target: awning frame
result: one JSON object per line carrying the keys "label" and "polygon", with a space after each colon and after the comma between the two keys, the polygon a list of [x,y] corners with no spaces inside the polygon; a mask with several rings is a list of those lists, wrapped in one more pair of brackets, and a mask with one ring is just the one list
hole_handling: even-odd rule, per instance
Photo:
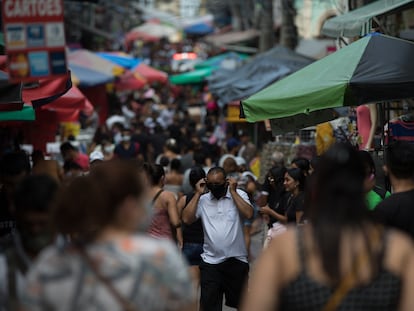
{"label": "awning frame", "polygon": [[381,18],[404,10],[411,7],[414,7],[414,0],[379,0],[330,19],[325,22],[322,28],[321,33],[326,36],[334,38],[363,36],[373,31],[372,24],[374,20],[384,32],[388,32],[384,25],[381,23]]}

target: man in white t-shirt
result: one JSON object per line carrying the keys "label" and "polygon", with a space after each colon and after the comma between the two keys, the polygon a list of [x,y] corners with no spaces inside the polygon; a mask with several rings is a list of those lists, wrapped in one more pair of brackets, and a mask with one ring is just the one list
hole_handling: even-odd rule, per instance
{"label": "man in white t-shirt", "polygon": [[[196,219],[201,218],[204,231],[204,241],[202,259],[200,266],[201,288],[201,306],[204,311],[217,310],[222,310],[223,293],[226,298],[226,306],[238,308],[242,292],[248,276],[249,267],[247,258],[248,254],[244,240],[243,225],[243,219],[250,219],[253,215],[253,209],[246,192],[237,188],[237,183],[233,178],[227,179],[223,168],[216,167],[209,170],[206,180],[199,181],[196,186],[196,193],[183,212],[183,221],[188,224],[193,223]],[[205,193],[206,188],[210,191]]]}

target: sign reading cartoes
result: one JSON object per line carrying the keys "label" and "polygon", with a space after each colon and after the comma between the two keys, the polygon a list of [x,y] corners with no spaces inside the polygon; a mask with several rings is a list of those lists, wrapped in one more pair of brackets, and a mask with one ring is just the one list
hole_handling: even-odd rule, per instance
{"label": "sign reading cartoes", "polygon": [[65,39],[63,5],[63,0],[2,0],[2,6],[3,28],[9,66],[9,74],[11,82],[24,81],[35,81],[41,78],[50,77],[67,73],[67,64],[65,50]]}

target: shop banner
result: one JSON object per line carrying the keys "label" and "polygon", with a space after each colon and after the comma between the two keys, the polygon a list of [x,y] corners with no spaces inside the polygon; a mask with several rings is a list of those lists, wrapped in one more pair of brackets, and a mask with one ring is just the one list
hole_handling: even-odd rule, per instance
{"label": "shop banner", "polygon": [[63,0],[2,0],[2,6],[3,28],[8,59],[9,75],[11,82],[24,81],[22,82],[36,81],[42,78],[48,78],[67,73],[67,63],[65,51],[65,39],[63,5]]}

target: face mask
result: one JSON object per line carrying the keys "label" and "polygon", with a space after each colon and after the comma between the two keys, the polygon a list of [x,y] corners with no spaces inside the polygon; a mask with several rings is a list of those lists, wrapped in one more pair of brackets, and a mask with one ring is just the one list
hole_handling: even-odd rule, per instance
{"label": "face mask", "polygon": [[225,195],[227,191],[227,183],[219,184],[211,184],[207,183],[207,187],[215,198],[218,200],[219,199]]}
{"label": "face mask", "polygon": [[122,141],[127,142],[129,142],[131,138],[130,136],[123,136]]}
{"label": "face mask", "polygon": [[20,233],[21,237],[21,240],[24,247],[28,252],[37,254],[38,253],[53,242],[53,235],[47,232],[36,234],[31,234],[28,232],[24,232],[24,231]]}
{"label": "face mask", "polygon": [[112,153],[114,149],[114,146],[112,145],[108,145],[110,146],[105,146],[104,149],[105,153]]}

